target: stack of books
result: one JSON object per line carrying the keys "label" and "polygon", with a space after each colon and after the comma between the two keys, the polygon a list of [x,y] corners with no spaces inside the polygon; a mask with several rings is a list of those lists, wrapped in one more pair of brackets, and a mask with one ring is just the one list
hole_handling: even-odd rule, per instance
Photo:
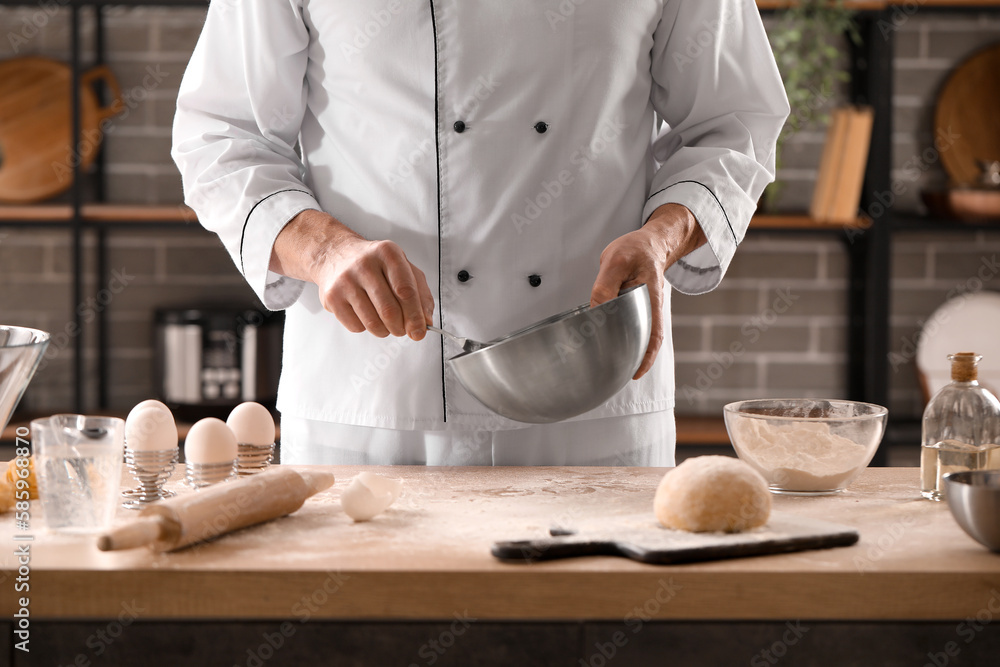
{"label": "stack of books", "polygon": [[873,110],[869,107],[846,106],[833,110],[820,165],[809,215],[817,222],[836,224],[848,224],[857,221],[860,202],[870,144],[873,120]]}

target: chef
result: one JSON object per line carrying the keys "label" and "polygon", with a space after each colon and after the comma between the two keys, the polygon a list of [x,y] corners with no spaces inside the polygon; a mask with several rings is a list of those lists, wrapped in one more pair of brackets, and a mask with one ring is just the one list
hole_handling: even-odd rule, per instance
{"label": "chef", "polygon": [[[173,156],[182,173],[186,199],[205,227],[217,234],[266,308],[286,311],[283,366],[278,395],[284,463],[474,465],[673,465],[674,379],[669,320],[671,289],[698,295],[719,285],[763,189],[773,178],[775,141],[789,110],[756,5],[747,0],[214,0],[181,86],[173,132]],[[582,303],[601,304],[640,282],[650,289],[655,322],[649,348],[635,379],[603,406],[559,424],[529,426],[495,416],[464,390],[445,362],[459,350],[425,328],[431,323],[476,339],[491,339]]]}

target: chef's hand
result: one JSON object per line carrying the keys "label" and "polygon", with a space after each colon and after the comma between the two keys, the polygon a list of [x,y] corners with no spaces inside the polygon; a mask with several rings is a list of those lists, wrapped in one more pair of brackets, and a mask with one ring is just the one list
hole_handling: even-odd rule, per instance
{"label": "chef's hand", "polygon": [[643,360],[633,379],[639,379],[652,367],[664,338],[664,317],[661,311],[666,287],[664,271],[679,259],[708,241],[691,211],[680,204],[666,204],[656,209],[642,228],[624,235],[611,242],[601,254],[599,272],[592,290],[591,307],[614,299],[622,289],[645,283],[648,287],[653,315],[651,337]]}
{"label": "chef's hand", "polygon": [[392,241],[369,241],[329,215],[315,210],[306,210],[291,220],[276,238],[270,263],[270,270],[286,276],[315,283],[319,288],[320,302],[350,331],[356,333],[368,331],[379,337],[408,335],[412,340],[421,340],[426,333],[426,327],[433,324],[434,299],[423,272],[408,261],[402,249]]}

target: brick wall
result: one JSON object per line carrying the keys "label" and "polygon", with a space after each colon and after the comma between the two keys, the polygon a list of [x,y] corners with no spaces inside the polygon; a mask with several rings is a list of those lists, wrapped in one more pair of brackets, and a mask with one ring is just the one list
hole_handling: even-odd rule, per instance
{"label": "brick wall", "polygon": [[[838,238],[751,234],[740,250],[723,285],[713,293],[697,297],[674,296],[674,336],[677,355],[678,413],[718,414],[721,404],[744,397],[789,395],[840,396],[846,392],[846,253]],[[168,156],[173,103],[181,76],[204,17],[204,9],[106,8],[108,60],[129,100],[129,114],[115,122],[106,139],[109,200],[125,203],[179,203],[181,183]],[[253,306],[253,297],[214,238],[198,228],[168,230],[110,230],[110,266],[135,273],[135,278],[107,307],[112,328],[111,394],[115,407],[124,408],[152,392],[150,347],[152,311],[155,307],[226,301]],[[944,181],[940,165],[935,160],[921,162],[921,178],[911,181],[908,166],[930,146],[933,102],[946,74],[962,59],[984,45],[1000,41],[1000,18],[994,14],[919,12],[896,25],[894,179],[906,187],[898,199],[899,209],[920,212],[919,189]],[[975,271],[983,254],[996,252],[1000,235],[905,233],[896,236],[893,253],[892,351],[901,351],[951,287]],[[71,314],[68,231],[25,231],[0,228],[0,312],[3,320],[37,326],[55,332],[64,330]],[[0,58],[34,54],[68,60],[68,12],[37,7],[0,9],[0,24],[8,36],[0,40]],[[812,128],[789,140],[780,177],[787,184],[775,204],[777,210],[798,211],[807,208],[824,139],[824,128]],[[68,406],[71,346],[59,350],[28,391],[27,406],[40,411]],[[918,415],[921,407],[912,360],[905,360],[892,374],[892,409],[897,414]],[[86,331],[88,369],[94,373],[93,331]],[[93,28],[88,21],[83,44],[92,44]],[[94,239],[88,237],[88,256],[92,255]],[[102,289],[92,280],[87,293]],[[765,23],[773,30],[776,20],[768,16]]]}
{"label": "brick wall", "polygon": [[[896,206],[901,210],[923,213],[925,209],[920,199],[920,189],[942,187],[948,178],[933,149],[933,115],[937,96],[947,77],[957,64],[986,46],[1000,44],[1000,14],[919,13],[900,21],[896,36],[893,154],[895,191],[900,192]],[[975,279],[984,261],[990,261],[1000,249],[1000,234],[961,232],[962,223],[954,223],[955,232],[937,233],[900,232],[894,235],[892,270],[890,358],[890,400],[895,413],[918,417],[922,412],[923,402],[912,357],[913,343],[918,340],[921,327],[950,294],[971,289],[999,289],[996,279],[980,282]],[[1000,360],[984,359],[985,366],[1000,367]]]}

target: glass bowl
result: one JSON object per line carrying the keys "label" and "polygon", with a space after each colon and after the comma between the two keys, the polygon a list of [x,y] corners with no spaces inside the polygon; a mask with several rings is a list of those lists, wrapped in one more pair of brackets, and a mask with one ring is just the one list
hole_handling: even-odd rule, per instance
{"label": "glass bowl", "polygon": [[724,407],[724,417],[729,436],[739,458],[751,465],[763,475],[773,493],[796,495],[822,495],[840,492],[867,466],[876,452],[883,435],[887,419],[887,408],[873,404],[844,400],[802,399],[757,399],[730,403]]}

